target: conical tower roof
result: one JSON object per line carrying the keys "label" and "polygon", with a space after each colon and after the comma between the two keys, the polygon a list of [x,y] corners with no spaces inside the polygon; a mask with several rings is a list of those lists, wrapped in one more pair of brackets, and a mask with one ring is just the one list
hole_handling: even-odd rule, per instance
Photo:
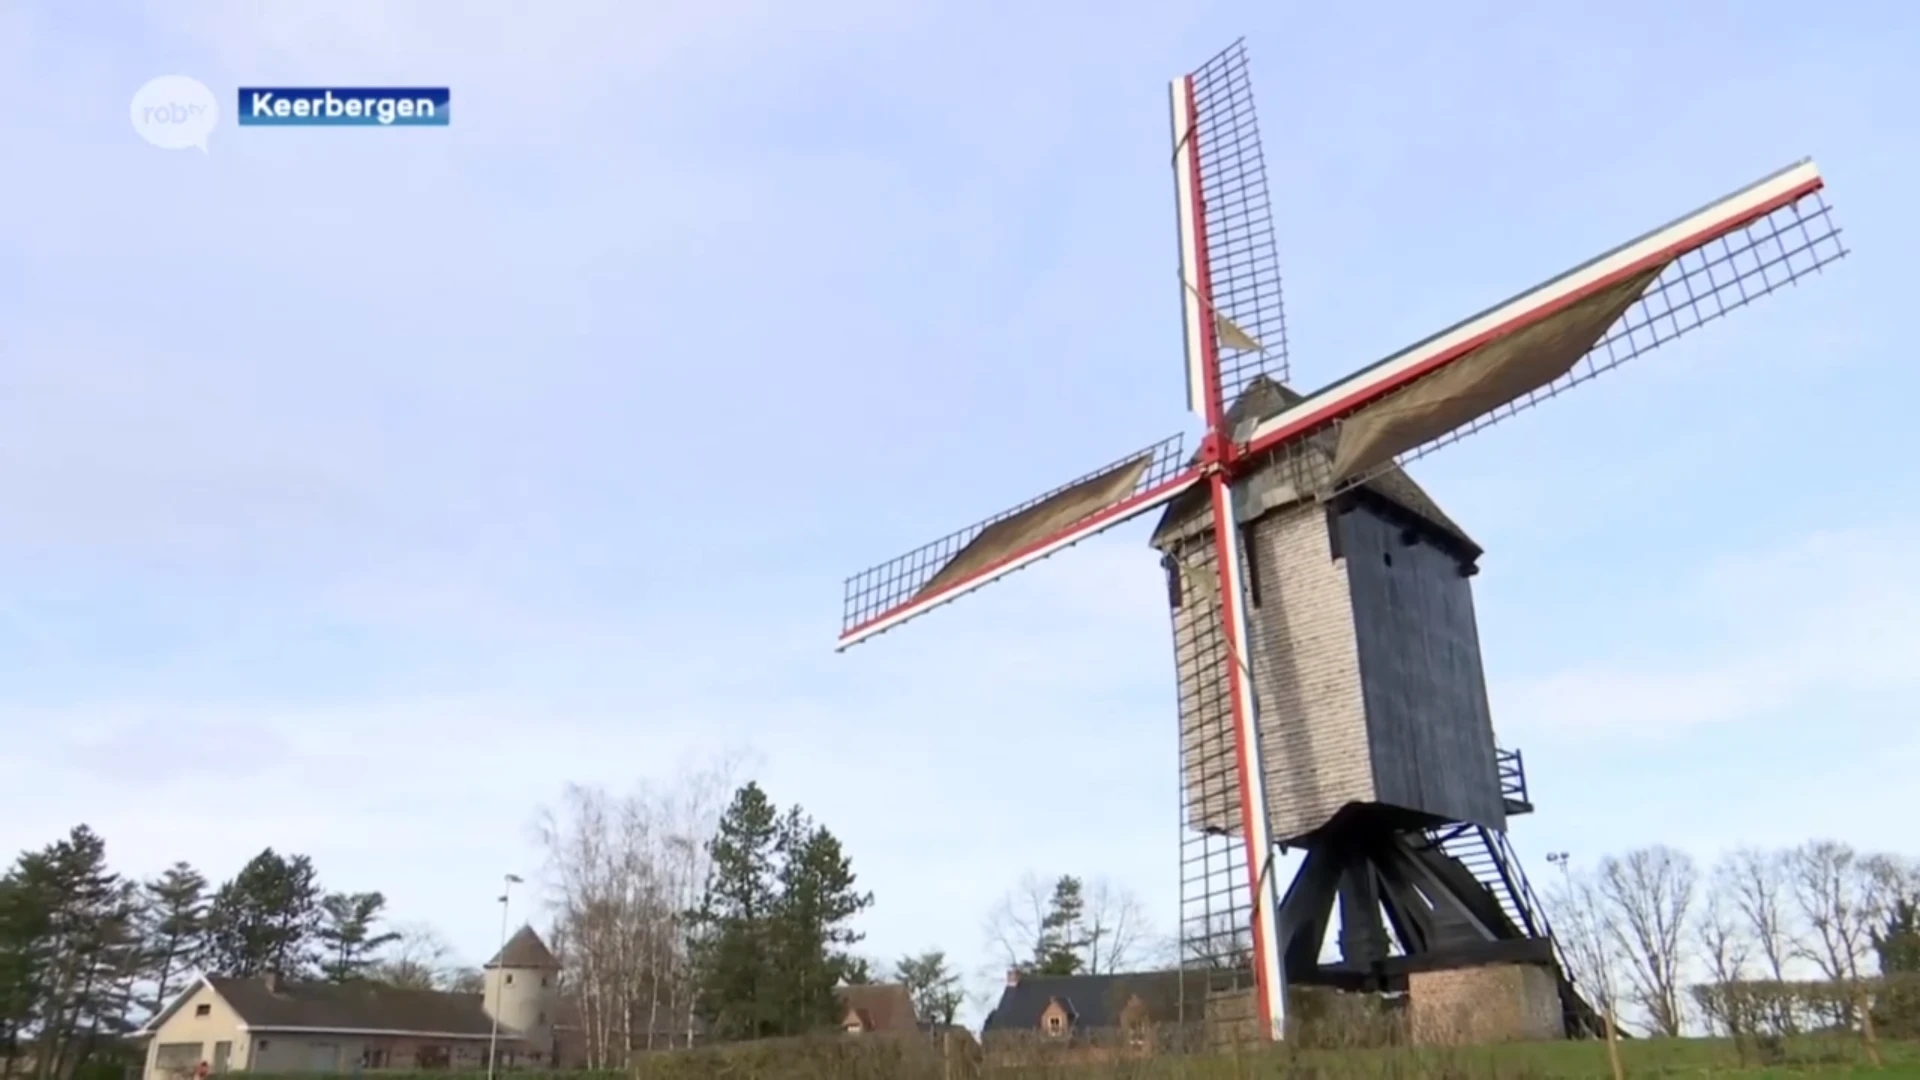
{"label": "conical tower roof", "polygon": [[497,955],[484,966],[489,969],[496,968],[512,968],[546,970],[559,970],[560,964],[535,930],[529,925],[524,925],[508,939]]}

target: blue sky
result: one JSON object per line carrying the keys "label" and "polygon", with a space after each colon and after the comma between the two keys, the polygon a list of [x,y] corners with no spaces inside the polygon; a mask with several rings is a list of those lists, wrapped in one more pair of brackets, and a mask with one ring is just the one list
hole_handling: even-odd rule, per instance
{"label": "blue sky", "polygon": [[[1920,12],[1892,5],[1495,4],[1334,6],[1297,4],[580,3],[469,4],[453,19],[416,4],[8,5],[0,14],[5,160],[0,228],[0,710],[12,778],[0,800],[0,847],[21,848],[88,820],[136,872],[185,857],[222,876],[265,844],[311,853],[334,887],[384,889],[398,917],[437,923],[472,960],[490,951],[498,875],[538,868],[527,823],[568,781],[621,787],[736,750],[777,800],[802,804],[841,835],[878,903],[863,921],[876,956],[936,945],[982,965],[981,918],[1023,872],[1075,872],[1127,884],[1170,929],[1176,894],[1173,690],[1161,581],[1138,523],[842,656],[832,653],[842,576],[1060,482],[1183,425],[1164,81],[1247,35],[1277,205],[1296,378],[1314,386],[1806,154],[1820,161],[1853,255],[1828,273],[1419,464],[1415,474],[1489,550],[1476,586],[1500,740],[1525,750],[1540,812],[1514,830],[1538,877],[1551,849],[1584,858],[1660,840],[1697,852],[1831,834],[1868,848],[1909,844],[1920,676],[1915,476],[1905,443],[1920,379],[1898,333],[1912,295],[1920,75],[1907,68]],[[151,76],[199,77],[230,111],[236,85],[451,85],[457,118],[439,130],[217,129],[207,155],[149,148],[128,127],[127,99]]]}

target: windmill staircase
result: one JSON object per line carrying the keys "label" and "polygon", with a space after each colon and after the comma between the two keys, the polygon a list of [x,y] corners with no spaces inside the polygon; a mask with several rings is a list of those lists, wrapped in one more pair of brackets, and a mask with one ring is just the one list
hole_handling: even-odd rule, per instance
{"label": "windmill staircase", "polygon": [[[1427,830],[1426,847],[1451,857],[1467,869],[1498,906],[1509,925],[1497,929],[1504,936],[1542,939],[1550,942],[1566,1033],[1570,1037],[1602,1037],[1604,1030],[1602,1018],[1576,987],[1563,948],[1551,929],[1546,910],[1527,879],[1505,831],[1468,824],[1455,824]],[[1533,808],[1528,795],[1523,760],[1518,750],[1497,750],[1496,757],[1508,817],[1531,813]]]}

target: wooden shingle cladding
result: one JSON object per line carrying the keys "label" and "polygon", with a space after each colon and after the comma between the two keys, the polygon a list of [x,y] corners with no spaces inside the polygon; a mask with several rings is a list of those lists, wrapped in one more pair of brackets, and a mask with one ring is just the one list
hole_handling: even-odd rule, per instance
{"label": "wooden shingle cladding", "polygon": [[[1276,842],[1295,841],[1316,830],[1347,804],[1381,802],[1427,816],[1505,827],[1469,580],[1481,550],[1408,475],[1394,468],[1326,504],[1303,496],[1293,487],[1300,454],[1279,465],[1247,475],[1235,489],[1248,586],[1248,649],[1261,732],[1270,828]],[[1152,539],[1167,556],[1181,708],[1184,784],[1190,825],[1233,833],[1239,830],[1237,787],[1230,780],[1232,733],[1219,615],[1211,510],[1201,490],[1171,503]],[[1300,398],[1263,379],[1229,411],[1240,429]]]}

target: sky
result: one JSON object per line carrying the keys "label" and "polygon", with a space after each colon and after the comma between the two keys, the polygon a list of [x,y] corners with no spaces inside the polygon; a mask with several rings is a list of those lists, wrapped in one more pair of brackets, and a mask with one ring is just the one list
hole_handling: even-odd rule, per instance
{"label": "sky", "polygon": [[[1886,3],[1603,4],[973,3],[897,0],[507,3],[338,2],[73,5],[25,0],[0,14],[0,509],[0,850],[41,845],[84,820],[132,874],[188,859],[218,879],[265,846],[311,854],[330,888],[384,891],[395,918],[436,924],[470,963],[494,949],[500,875],[541,870],[530,822],[572,782],[622,791],[733,754],[780,804],[798,803],[841,837],[875,903],[859,922],[873,957],[944,947],[971,973],[991,968],[981,920],[1025,873],[1103,878],[1136,891],[1162,931],[1177,911],[1174,691],[1162,578],[1137,522],[842,655],[834,653],[842,578],[1184,428],[1165,82],[1246,35],[1275,199],[1295,380],[1315,387],[1805,155],[1821,163],[1851,257],[1539,409],[1418,462],[1414,475],[1488,550],[1474,584],[1499,741],[1523,750],[1538,812],[1512,829],[1537,882],[1554,850],[1580,864],[1656,841],[1697,854],[1829,835],[1869,849],[1910,849],[1920,705],[1920,484],[1905,437],[1920,379],[1901,338],[1920,226],[1907,195],[1920,162],[1918,10]],[[230,111],[239,85],[451,86],[456,117],[447,129],[238,129]],[[163,73],[203,80],[227,111],[205,154],[147,146],[128,123],[132,92]]]}

